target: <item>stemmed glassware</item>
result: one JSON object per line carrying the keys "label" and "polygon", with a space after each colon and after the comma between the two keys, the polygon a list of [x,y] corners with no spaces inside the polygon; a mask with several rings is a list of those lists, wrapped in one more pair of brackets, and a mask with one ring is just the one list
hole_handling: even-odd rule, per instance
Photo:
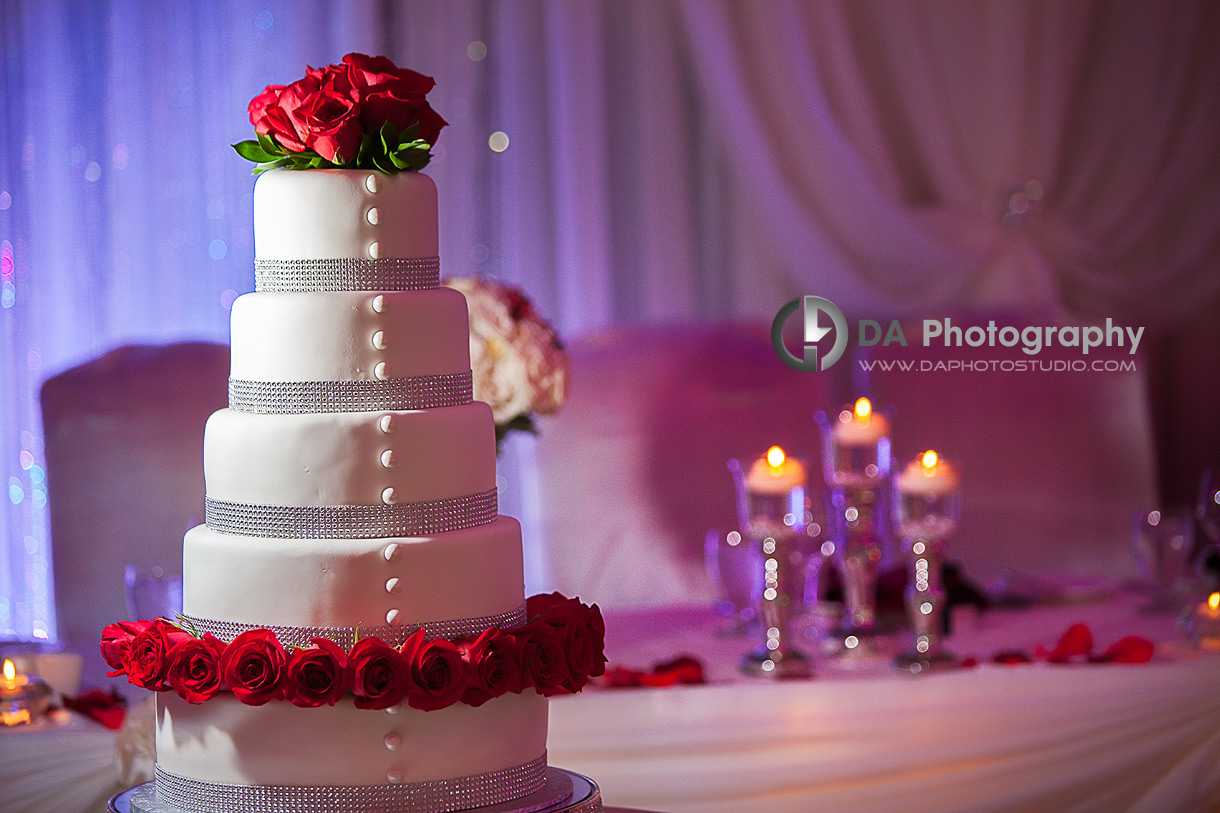
{"label": "stemmed glassware", "polygon": [[903,469],[896,479],[894,493],[894,520],[909,566],[908,581],[905,596],[913,636],[910,647],[894,659],[894,666],[917,673],[932,669],[956,666],[960,660],[942,645],[943,617],[947,602],[941,578],[947,539],[955,532],[961,515],[961,497],[957,470],[933,451],[929,451]]}
{"label": "stemmed glassware", "polygon": [[810,659],[794,645],[790,629],[793,619],[803,613],[805,592],[810,565],[819,561],[813,554],[819,543],[823,525],[815,520],[806,492],[807,478],[805,465],[797,459],[786,457],[779,447],[773,447],[746,472],[736,459],[728,462],[736,488],[740,524],[762,568],[755,598],[763,637],[757,647],[743,657],[740,666],[745,673],[775,678],[801,678],[812,674]]}
{"label": "stemmed glassware", "polygon": [[717,634],[724,636],[746,635],[757,615],[755,597],[761,591],[762,569],[758,554],[737,529],[724,534],[713,528],[706,533],[704,552],[705,571],[718,597],[713,603],[713,609],[728,620]]}
{"label": "stemmed glassware", "polygon": [[1194,525],[1189,513],[1181,509],[1164,511],[1158,510],[1136,512],[1132,522],[1132,538],[1141,575],[1150,587],[1152,595],[1149,603],[1141,607],[1141,611],[1149,613],[1164,613],[1176,611],[1182,604],[1177,591],[1188,572],[1194,545]]}
{"label": "stemmed glassware", "polygon": [[839,626],[830,632],[828,640],[839,653],[871,651],[871,639],[876,625],[876,581],[882,550],[878,513],[880,496],[888,478],[891,464],[889,419],[874,411],[868,399],[860,398],[852,405],[846,406],[833,418],[820,411],[814,416],[820,428],[823,456],[823,476],[832,493],[831,500],[835,515],[834,561],[843,584],[844,612]]}

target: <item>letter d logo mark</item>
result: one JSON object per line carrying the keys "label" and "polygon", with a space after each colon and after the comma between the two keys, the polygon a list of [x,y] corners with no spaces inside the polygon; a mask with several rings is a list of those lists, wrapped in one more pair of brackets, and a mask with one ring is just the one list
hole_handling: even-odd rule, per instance
{"label": "letter d logo mark", "polygon": [[[848,330],[845,318],[837,306],[825,298],[814,296],[806,296],[790,301],[781,308],[773,321],[771,334],[773,346],[781,361],[794,370],[805,372],[825,370],[838,361],[846,347]],[[783,330],[787,321],[799,308],[802,312],[803,324],[803,358],[798,358],[789,351],[783,340]],[[828,334],[833,326],[835,337],[831,350],[818,360],[818,342]],[[830,325],[823,324],[819,317],[822,312],[830,318]]]}

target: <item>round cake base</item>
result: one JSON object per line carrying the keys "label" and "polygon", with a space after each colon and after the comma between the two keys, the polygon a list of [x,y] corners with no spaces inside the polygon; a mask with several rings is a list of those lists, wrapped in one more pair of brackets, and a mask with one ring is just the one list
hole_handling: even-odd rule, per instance
{"label": "round cake base", "polygon": [[[600,813],[603,809],[599,790],[595,782],[584,776],[555,767],[547,767],[546,786],[533,794],[505,803],[471,809],[472,813],[564,813]],[[119,793],[110,799],[108,809],[111,813],[184,813],[181,809],[156,800],[155,783],[148,782]]]}

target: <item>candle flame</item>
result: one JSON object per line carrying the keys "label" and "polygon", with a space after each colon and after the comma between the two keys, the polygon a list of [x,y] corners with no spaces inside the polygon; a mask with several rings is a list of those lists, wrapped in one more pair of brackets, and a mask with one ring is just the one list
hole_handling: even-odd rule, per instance
{"label": "candle flame", "polygon": [[785,454],[780,446],[772,446],[767,452],[766,458],[769,465],[773,468],[779,468],[784,462],[785,458]]}
{"label": "candle flame", "polygon": [[13,661],[6,659],[3,665],[3,673],[5,681],[11,681],[15,680],[16,674],[16,670]]}
{"label": "candle flame", "polygon": [[855,403],[855,413],[858,418],[863,419],[868,418],[872,411],[869,399],[865,397],[860,397]]}
{"label": "candle flame", "polygon": [[1207,598],[1207,604],[1213,611],[1220,610],[1220,592],[1214,592]]}
{"label": "candle flame", "polygon": [[924,469],[930,472],[936,468],[938,461],[938,456],[936,452],[929,449],[922,457],[921,462]]}

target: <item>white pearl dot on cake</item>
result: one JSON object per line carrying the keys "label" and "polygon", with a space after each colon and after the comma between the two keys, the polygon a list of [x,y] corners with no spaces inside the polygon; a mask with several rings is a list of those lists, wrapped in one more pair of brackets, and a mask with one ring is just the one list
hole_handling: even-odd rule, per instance
{"label": "white pearl dot on cake", "polygon": [[395,427],[395,418],[391,415],[383,415],[379,421],[379,426],[382,432],[386,434],[389,434],[393,432]]}
{"label": "white pearl dot on cake", "polygon": [[405,781],[406,773],[405,767],[400,764],[392,765],[387,772],[387,780],[392,784],[401,784]]}
{"label": "white pearl dot on cake", "polygon": [[378,225],[379,219],[379,211],[375,206],[367,211],[366,218],[370,225]]}
{"label": "white pearl dot on cake", "polygon": [[385,350],[387,346],[385,338],[384,331],[378,330],[372,335],[372,345],[379,350]]}
{"label": "white pearl dot on cake", "polygon": [[372,299],[371,306],[373,311],[379,313],[383,313],[385,308],[385,301],[384,296],[379,294]]}
{"label": "white pearl dot on cake", "polygon": [[403,739],[401,735],[397,732],[390,732],[384,736],[384,744],[386,749],[390,751],[397,751],[401,747]]}
{"label": "white pearl dot on cake", "polygon": [[397,465],[398,461],[396,453],[392,450],[386,450],[381,454],[380,459],[381,463],[384,468],[393,468]]}
{"label": "white pearl dot on cake", "polygon": [[402,624],[402,613],[397,609],[390,609],[386,614],[386,623],[392,626],[398,626]]}
{"label": "white pearl dot on cake", "polygon": [[387,561],[392,562],[398,557],[400,547],[398,543],[389,543],[383,550],[383,556]]}
{"label": "white pearl dot on cake", "polygon": [[386,713],[392,715],[397,715],[400,711],[400,705],[396,705],[385,708]]}
{"label": "white pearl dot on cake", "polygon": [[396,490],[392,487],[388,487],[382,491],[381,498],[384,504],[390,505],[398,502],[398,496]]}
{"label": "white pearl dot on cake", "polygon": [[402,581],[396,577],[392,578],[388,579],[385,586],[386,592],[392,595],[397,595],[401,593],[403,589]]}
{"label": "white pearl dot on cake", "polygon": [[380,190],[381,180],[376,174],[371,174],[366,177],[365,185],[367,190],[371,193],[376,193]]}
{"label": "white pearl dot on cake", "polygon": [[385,380],[388,378],[388,374],[385,362],[378,362],[374,369],[374,373],[377,379],[381,380]]}
{"label": "white pearl dot on cake", "polygon": [[371,258],[376,259],[380,258],[381,254],[381,247],[379,242],[375,241],[368,246],[368,253]]}

